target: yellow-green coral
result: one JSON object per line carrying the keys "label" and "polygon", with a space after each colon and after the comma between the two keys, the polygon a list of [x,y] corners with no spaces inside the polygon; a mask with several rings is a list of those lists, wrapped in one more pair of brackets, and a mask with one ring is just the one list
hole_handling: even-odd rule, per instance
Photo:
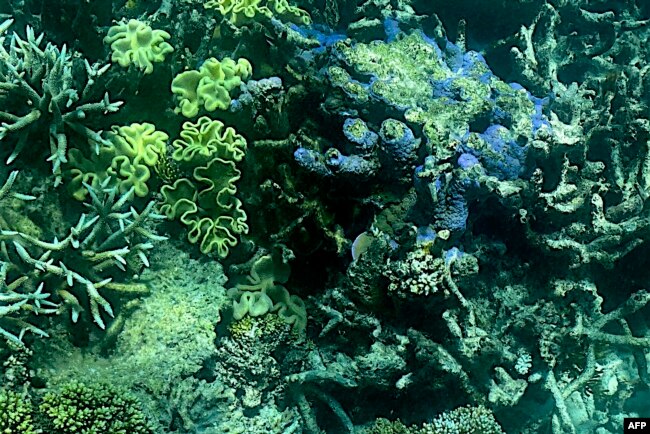
{"label": "yellow-green coral", "polygon": [[190,242],[199,244],[201,252],[208,254],[214,251],[222,258],[227,256],[230,248],[238,243],[237,235],[247,233],[246,215],[242,207],[242,203],[235,195],[237,191],[235,184],[241,174],[235,163],[243,159],[247,145],[245,139],[230,127],[226,127],[222,122],[201,116],[196,123],[186,122],[179,138],[173,142],[174,149],[172,157],[186,177],[176,180],[173,185],[162,186],[163,203],[160,210],[170,219],[178,219],[189,228],[188,237]]}
{"label": "yellow-green coral", "polygon": [[154,125],[147,123],[135,123],[128,126],[114,127],[108,135],[108,144],[101,146],[87,158],[79,149],[74,148],[69,151],[70,177],[69,189],[74,197],[79,200],[84,200],[88,193],[83,183],[97,188],[110,176],[109,187],[117,186],[121,193],[125,192],[134,187],[135,194],[140,197],[145,197],[149,192],[148,181],[151,175],[151,169],[166,152],[166,143],[169,137],[166,133],[156,130]]}
{"label": "yellow-green coral", "polygon": [[307,12],[295,6],[290,5],[287,0],[209,0],[203,4],[206,9],[216,9],[234,25],[241,25],[247,23],[260,16],[268,19],[273,18],[278,18],[298,24],[311,25],[311,18]]}
{"label": "yellow-green coral", "polygon": [[241,58],[236,61],[230,58],[225,58],[220,61],[214,58],[208,58],[198,70],[191,70],[180,73],[172,80],[171,89],[178,101],[178,107],[174,110],[186,117],[192,117],[197,115],[201,107],[208,111],[219,109],[224,110],[228,108],[231,102],[230,91],[238,87],[244,80],[248,80],[252,74],[252,67],[248,60]]}
{"label": "yellow-green coral", "polygon": [[132,19],[127,22],[123,22],[111,27],[107,35],[104,39],[104,43],[109,44],[113,53],[110,59],[123,67],[127,67],[132,63],[146,74],[153,73],[153,62],[160,62],[164,61],[165,55],[173,51],[173,47],[165,41],[171,37],[166,31],[160,30],[153,30],[148,24]]}

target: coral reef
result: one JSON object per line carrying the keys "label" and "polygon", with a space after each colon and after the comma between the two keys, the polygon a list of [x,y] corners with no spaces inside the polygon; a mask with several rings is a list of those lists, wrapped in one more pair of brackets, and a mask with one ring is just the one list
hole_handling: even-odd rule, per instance
{"label": "coral reef", "polygon": [[145,198],[149,193],[148,182],[151,176],[152,169],[156,168],[158,161],[166,157],[168,135],[161,131],[156,131],[154,125],[147,123],[140,124],[134,123],[128,126],[113,127],[107,138],[107,143],[103,144],[87,158],[80,149],[70,149],[69,154],[68,187],[73,197],[79,200],[84,200],[87,196],[86,184],[96,189],[103,184],[124,193],[133,188],[136,196]]}
{"label": "coral reef", "polygon": [[[140,213],[131,206],[127,211],[128,201],[133,195],[134,188],[119,196],[114,189],[101,185],[99,191],[87,186],[90,199],[86,204],[90,213],[80,215],[77,223],[69,229],[67,234],[49,242],[12,228],[1,228],[0,240],[2,244],[1,261],[3,297],[2,322],[8,321],[18,327],[19,333],[13,334],[2,328],[2,335],[18,342],[26,330],[42,335],[46,334],[20,318],[4,318],[9,314],[24,311],[32,315],[60,313],[68,310],[74,323],[85,310],[82,303],[89,307],[92,320],[101,328],[106,327],[101,311],[112,317],[114,313],[110,303],[102,292],[111,291],[133,295],[142,294],[148,291],[145,285],[134,281],[121,283],[119,277],[130,277],[133,271],[149,264],[145,253],[154,247],[152,242],[166,239],[147,230],[145,226],[148,220],[163,217],[153,212],[154,202],[150,202]],[[13,172],[0,191],[0,200],[8,193],[18,173]]]}
{"label": "coral reef", "polygon": [[171,90],[178,100],[178,106],[175,111],[189,118],[196,116],[201,108],[211,112],[218,109],[223,110],[227,109],[231,102],[230,92],[234,89],[238,88],[241,83],[252,76],[252,66],[248,60],[241,58],[236,61],[230,58],[225,58],[220,61],[215,58],[210,58],[205,60],[198,70],[185,71],[177,75],[171,83]]}
{"label": "coral reef", "polygon": [[76,432],[87,433],[98,433],[105,432],[124,433],[147,434],[152,432],[146,420],[145,416],[139,408],[139,402],[125,391],[120,391],[109,385],[85,385],[81,383],[73,382],[63,386],[59,392],[51,392],[45,395],[40,406],[40,410],[47,420],[45,423],[52,434],[67,434]]}
{"label": "coral reef", "polygon": [[0,389],[0,428],[3,432],[21,434],[35,434],[41,432],[35,428],[33,417],[33,407],[31,402],[23,396],[18,393],[3,389]]}
{"label": "coral reef", "polygon": [[301,433],[440,434],[444,433],[609,434],[620,432],[624,418],[648,416],[650,343],[648,276],[650,171],[649,68],[650,6],[641,1],[530,0],[478,2],[471,0],[185,0],[85,2],[70,0],[0,1],[0,158],[0,273],[0,432],[149,432],[158,434]]}
{"label": "coral reef", "polygon": [[280,18],[285,20],[307,25],[311,23],[311,19],[308,13],[296,6],[290,5],[287,0],[266,0],[262,1],[246,0],[206,0],[203,5],[206,9],[217,9],[221,15],[234,25],[241,25],[256,19],[264,18],[268,19],[275,18]]}

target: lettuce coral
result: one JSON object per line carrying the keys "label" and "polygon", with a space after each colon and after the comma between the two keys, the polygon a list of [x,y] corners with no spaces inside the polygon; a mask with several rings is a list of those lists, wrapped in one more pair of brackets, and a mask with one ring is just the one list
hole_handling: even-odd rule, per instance
{"label": "lettuce coral", "polygon": [[248,80],[252,75],[252,66],[248,60],[241,58],[236,61],[230,58],[225,58],[220,61],[215,58],[209,58],[202,64],[198,70],[191,70],[180,73],[172,80],[171,89],[178,101],[178,107],[174,110],[186,117],[193,117],[197,115],[201,107],[210,112],[218,109],[225,110],[230,106],[231,100],[230,91],[238,87],[244,80]]}
{"label": "lettuce coral", "polygon": [[244,158],[247,145],[246,140],[231,127],[226,127],[222,122],[201,116],[196,123],[186,122],[179,138],[173,142],[174,149],[172,157],[185,177],[178,179],[171,185],[162,186],[163,203],[160,210],[170,219],[178,219],[189,228],[188,237],[190,242],[199,244],[201,251],[206,254],[216,251],[221,258],[227,257],[230,248],[238,243],[237,235],[248,233],[247,217],[242,207],[242,203],[235,195],[237,191],[236,184],[242,174],[235,164]]}
{"label": "lettuce coral", "polygon": [[136,66],[146,74],[153,73],[153,62],[163,62],[166,54],[173,51],[173,47],[165,41],[171,37],[168,32],[161,30],[154,30],[148,24],[132,19],[127,22],[123,22],[111,27],[107,35],[104,39],[104,43],[109,44],[111,48],[112,52],[111,60],[118,63],[121,67],[127,67],[132,64]]}
{"label": "lettuce coral", "polygon": [[111,187],[116,187],[121,194],[132,188],[138,197],[145,197],[149,192],[148,181],[151,175],[151,168],[155,167],[160,157],[166,154],[168,135],[161,131],[156,130],[154,124],[144,123],[134,123],[127,126],[114,126],[108,136],[107,142],[98,148],[91,156],[87,157],[78,149],[71,149],[69,153],[70,167],[69,173],[70,179],[69,188],[73,196],[79,200],[84,200],[89,193],[83,184],[96,188],[110,178],[107,185]]}
{"label": "lettuce coral", "polygon": [[312,23],[311,18],[307,12],[295,6],[290,5],[287,0],[269,0],[265,1],[255,0],[209,0],[203,4],[206,9],[216,9],[234,25],[241,25],[251,21],[260,15],[268,19],[274,18],[278,18],[298,24],[308,25]]}

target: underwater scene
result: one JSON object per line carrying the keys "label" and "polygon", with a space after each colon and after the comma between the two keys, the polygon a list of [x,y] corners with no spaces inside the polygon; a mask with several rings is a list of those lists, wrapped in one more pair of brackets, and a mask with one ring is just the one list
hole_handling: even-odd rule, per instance
{"label": "underwater scene", "polygon": [[650,433],[650,360],[650,0],[0,0],[0,434],[613,434]]}

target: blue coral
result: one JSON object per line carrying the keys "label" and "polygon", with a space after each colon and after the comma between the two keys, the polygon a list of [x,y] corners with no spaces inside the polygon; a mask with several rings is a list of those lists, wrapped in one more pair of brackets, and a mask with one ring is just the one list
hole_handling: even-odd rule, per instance
{"label": "blue coral", "polygon": [[378,135],[373,131],[371,131],[366,122],[358,118],[349,118],[344,121],[343,128],[343,134],[354,146],[359,153],[366,154],[373,151],[378,141]]}
{"label": "blue coral", "polygon": [[500,180],[511,180],[519,178],[524,172],[528,146],[517,143],[508,129],[500,125],[491,125],[484,132],[473,137],[468,142],[466,146],[467,152],[480,160],[488,175],[497,177]]}

